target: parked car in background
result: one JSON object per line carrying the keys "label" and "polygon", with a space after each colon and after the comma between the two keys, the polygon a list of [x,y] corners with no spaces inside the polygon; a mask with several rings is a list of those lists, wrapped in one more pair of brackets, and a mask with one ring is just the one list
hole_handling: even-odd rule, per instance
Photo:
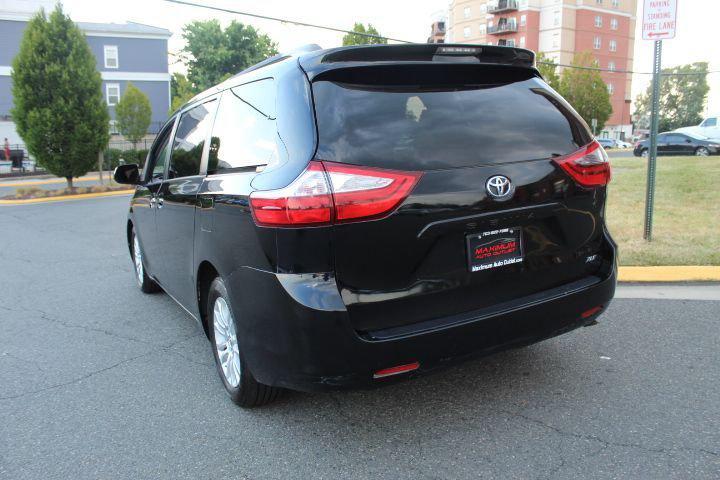
{"label": "parked car in background", "polygon": [[698,136],[698,137],[716,140],[720,140],[720,115],[707,116],[699,125],[695,126],[679,128],[674,131],[676,132]]}
{"label": "parked car in background", "polygon": [[597,138],[598,143],[605,149],[617,148],[617,145],[616,140],[609,138]]}
{"label": "parked car in background", "polygon": [[633,144],[632,143],[620,140],[616,140],[617,149],[618,148],[633,148]]}
{"label": "parked car in background", "polygon": [[210,341],[220,379],[233,401],[246,407],[268,403],[284,388],[311,391],[382,385],[395,378],[420,374],[466,358],[530,344],[595,322],[613,297],[616,279],[616,247],[605,225],[605,201],[611,169],[606,154],[573,108],[544,82],[534,65],[533,51],[494,46],[414,44],[346,47],[273,57],[200,94],[174,114],[155,140],[142,175],[136,164],[117,167],[115,180],[137,186],[129,211],[126,234],[137,283],[143,293],[163,289],[201,323]]}
{"label": "parked car in background", "polygon": [[[701,138],[699,136],[686,133],[680,133],[675,131],[662,133],[657,136],[657,155],[689,155],[704,156],[720,154],[720,140],[716,140]],[[633,155],[640,157],[647,157],[650,145],[650,138],[637,142],[634,148]]]}

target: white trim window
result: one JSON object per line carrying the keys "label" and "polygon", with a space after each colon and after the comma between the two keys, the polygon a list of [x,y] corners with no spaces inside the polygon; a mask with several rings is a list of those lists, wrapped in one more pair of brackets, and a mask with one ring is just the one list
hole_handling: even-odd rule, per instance
{"label": "white trim window", "polygon": [[610,22],[610,28],[613,30],[617,30],[618,28],[618,21],[616,18],[612,18]]}
{"label": "white trim window", "polygon": [[104,45],[104,64],[105,68],[119,69],[119,62],[118,47],[114,45]]}
{"label": "white trim window", "polygon": [[596,50],[601,48],[601,38],[597,36],[594,38],[593,46]]}
{"label": "white trim window", "polygon": [[560,47],[559,33],[554,33],[552,36],[552,48],[556,49]]}
{"label": "white trim window", "polygon": [[560,12],[561,11],[557,10],[554,12],[553,25],[555,26],[559,26],[560,24]]}
{"label": "white trim window", "polygon": [[480,24],[478,27],[478,31],[479,35],[485,35],[486,33],[486,25],[484,24]]}
{"label": "white trim window", "polygon": [[519,42],[519,46],[521,47],[525,47],[526,43],[526,37],[522,36],[521,35]]}
{"label": "white trim window", "polygon": [[115,106],[120,100],[120,84],[116,83],[106,83],[106,98],[108,106]]}
{"label": "white trim window", "polygon": [[482,14],[486,14],[487,12],[487,6],[486,4],[482,4],[480,7],[480,13]]}
{"label": "white trim window", "polygon": [[619,0],[612,0],[612,5],[614,8],[618,8],[619,6]]}
{"label": "white trim window", "polygon": [[596,17],[595,15],[594,23],[595,27],[599,27],[598,28],[602,27],[603,23],[602,16],[598,15]]}
{"label": "white trim window", "polygon": [[471,34],[471,29],[469,26],[465,26],[463,30],[463,34],[464,38],[469,38]]}
{"label": "white trim window", "polygon": [[526,26],[526,15],[524,14],[520,16],[520,26]]}
{"label": "white trim window", "polygon": [[614,92],[614,85],[612,83],[608,83],[607,85],[608,93],[612,96]]}
{"label": "white trim window", "polygon": [[463,16],[465,19],[469,19],[471,14],[471,10],[470,7],[465,6],[463,10]]}
{"label": "white trim window", "polygon": [[616,67],[616,65],[614,61],[609,61],[608,64],[608,70],[613,71],[615,71]]}
{"label": "white trim window", "polygon": [[616,40],[610,40],[609,43],[609,51],[614,52],[618,51],[617,50],[617,44]]}
{"label": "white trim window", "polygon": [[109,125],[109,133],[112,135],[119,135],[120,133],[116,120],[110,120]]}

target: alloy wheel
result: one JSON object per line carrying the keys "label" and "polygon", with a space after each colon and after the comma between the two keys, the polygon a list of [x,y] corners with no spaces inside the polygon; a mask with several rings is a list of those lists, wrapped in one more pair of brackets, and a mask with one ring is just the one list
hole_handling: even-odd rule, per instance
{"label": "alloy wheel", "polygon": [[241,365],[235,325],[229,306],[224,298],[218,297],[215,301],[213,308],[213,319],[214,337],[218,360],[220,364],[225,379],[230,386],[234,388],[240,384],[241,374]]}
{"label": "alloy wheel", "polygon": [[137,235],[133,234],[133,258],[135,269],[136,277],[138,284],[142,286],[143,283],[144,273],[142,254]]}
{"label": "alloy wheel", "polygon": [[707,156],[709,155],[709,151],[707,149],[703,147],[699,147],[695,152],[696,156]]}

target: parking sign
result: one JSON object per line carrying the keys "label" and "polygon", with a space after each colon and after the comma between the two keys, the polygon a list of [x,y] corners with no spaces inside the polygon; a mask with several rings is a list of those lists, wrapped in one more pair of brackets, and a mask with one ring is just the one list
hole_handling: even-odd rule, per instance
{"label": "parking sign", "polygon": [[642,38],[646,40],[656,40],[671,39],[675,37],[677,5],[677,0],[644,0],[643,16],[642,21]]}

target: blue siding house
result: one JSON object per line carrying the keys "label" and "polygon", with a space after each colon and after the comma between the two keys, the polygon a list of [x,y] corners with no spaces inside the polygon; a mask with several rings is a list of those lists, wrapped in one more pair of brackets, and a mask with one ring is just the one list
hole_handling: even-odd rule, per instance
{"label": "blue siding house", "polygon": [[[123,95],[128,83],[131,82],[148,96],[152,107],[152,121],[149,133],[155,133],[159,127],[167,118],[171,103],[170,92],[170,75],[168,69],[168,40],[172,33],[165,29],[132,22],[121,24],[88,23],[81,22],[76,23],[85,34],[89,45],[97,60],[97,69],[101,73],[103,93],[112,119],[115,114],[114,107]],[[0,141],[7,137],[11,144],[22,143],[15,130],[10,113],[13,103],[11,89],[11,63],[17,53],[28,20],[32,13],[4,10],[0,10]],[[23,3],[36,3],[35,7],[46,6],[43,1]],[[114,127],[111,122],[110,129],[114,134]]]}

